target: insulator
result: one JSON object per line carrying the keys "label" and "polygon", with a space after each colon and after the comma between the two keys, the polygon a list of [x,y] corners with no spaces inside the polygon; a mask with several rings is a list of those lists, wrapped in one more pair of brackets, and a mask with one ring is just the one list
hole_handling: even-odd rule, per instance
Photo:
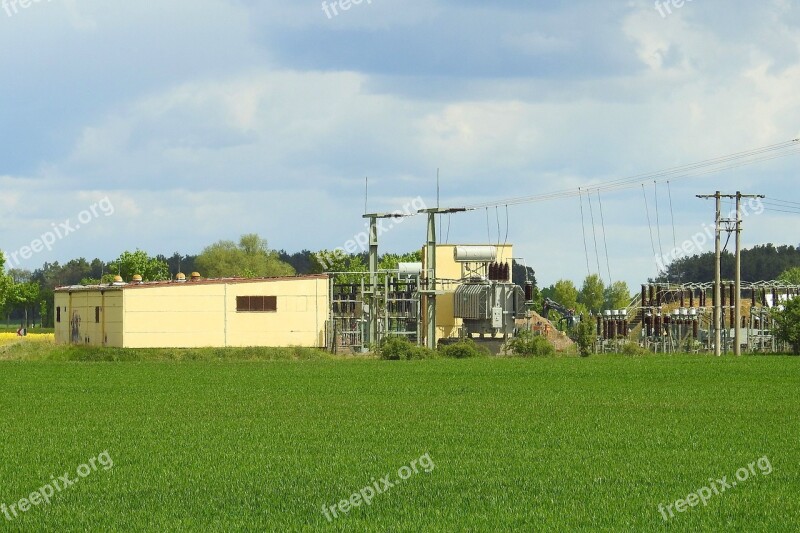
{"label": "insulator", "polygon": [[616,337],[616,331],[617,325],[616,321],[611,320],[609,330],[609,338],[611,339],[615,339]]}
{"label": "insulator", "polygon": [[647,289],[646,285],[643,284],[641,287],[641,306],[643,307],[647,307]]}
{"label": "insulator", "polygon": [[752,290],[751,291],[751,307],[755,307],[756,305],[756,290],[754,289]]}
{"label": "insulator", "polygon": [[602,318],[599,314],[596,318],[596,324],[597,322],[596,331],[596,335],[600,336],[602,333]]}
{"label": "insulator", "polygon": [[659,286],[656,291],[656,304],[657,308],[662,306],[662,302],[663,294],[662,290]]}
{"label": "insulator", "polygon": [[511,268],[510,264],[506,261],[504,268],[504,281],[511,281]]}
{"label": "insulator", "polygon": [[530,303],[533,299],[533,284],[530,282],[526,282],[524,290],[525,292],[525,300]]}
{"label": "insulator", "polygon": [[685,307],[685,292],[686,291],[682,290],[680,292],[680,307],[683,308]]}
{"label": "insulator", "polygon": [[689,294],[689,304],[690,308],[694,308],[695,306],[695,293],[694,289],[690,289]]}
{"label": "insulator", "polygon": [[721,299],[721,306],[722,308],[726,307],[726,292],[723,286],[720,291]]}
{"label": "insulator", "polygon": [[730,290],[730,305],[735,307],[737,298],[736,297],[735,285],[731,284],[729,288]]}
{"label": "insulator", "polygon": [[649,306],[653,307],[653,301],[654,303],[656,299],[655,294],[655,286],[650,284],[649,289]]}
{"label": "insulator", "polygon": [[602,335],[603,339],[607,340],[608,338],[608,321],[605,319],[603,319],[603,328]]}
{"label": "insulator", "polygon": [[696,340],[699,336],[699,322],[700,321],[697,320],[693,321],[693,336]]}

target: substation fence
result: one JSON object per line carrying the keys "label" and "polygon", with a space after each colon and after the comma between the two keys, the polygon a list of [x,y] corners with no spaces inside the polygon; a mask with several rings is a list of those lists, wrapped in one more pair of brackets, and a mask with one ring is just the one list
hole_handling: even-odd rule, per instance
{"label": "substation fence", "polygon": [[[688,283],[684,284],[643,284],[641,294],[626,309],[606,311],[596,317],[596,353],[620,352],[627,344],[634,343],[655,353],[696,353],[713,351],[715,347],[714,303],[713,298],[715,283]],[[743,348],[752,353],[774,353],[787,351],[789,347],[777,340],[774,334],[774,312],[787,301],[800,295],[800,286],[778,281],[742,283],[741,299],[743,310],[741,323],[735,325],[735,285],[731,282],[723,282],[720,288],[722,316],[720,332],[723,352],[733,351],[735,330],[739,329]]]}

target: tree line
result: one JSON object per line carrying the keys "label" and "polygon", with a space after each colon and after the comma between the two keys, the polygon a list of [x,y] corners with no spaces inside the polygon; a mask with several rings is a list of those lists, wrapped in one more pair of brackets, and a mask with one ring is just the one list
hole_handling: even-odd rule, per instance
{"label": "tree line", "polygon": [[[784,245],[779,247],[772,244],[765,244],[742,250],[741,258],[742,270],[742,280],[748,282],[767,281],[776,280],[781,274],[794,267],[800,267],[800,247]],[[653,281],[663,283],[697,282],[701,283],[714,281],[715,275],[715,251],[678,259],[667,265],[666,271]],[[733,254],[726,250],[721,257],[721,270],[723,279],[730,280],[735,277],[735,259]]]}

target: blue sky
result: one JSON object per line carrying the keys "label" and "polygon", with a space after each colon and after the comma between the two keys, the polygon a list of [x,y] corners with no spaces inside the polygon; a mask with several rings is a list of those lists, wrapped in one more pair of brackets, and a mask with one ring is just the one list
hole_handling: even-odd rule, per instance
{"label": "blue sky", "polygon": [[[112,259],[125,249],[141,248],[153,253],[198,253],[206,244],[256,231],[274,247],[291,251],[339,247],[363,229],[364,176],[370,176],[369,211],[392,211],[418,196],[435,205],[437,167],[440,171],[442,205],[455,206],[581,187],[800,138],[800,7],[787,0],[761,2],[694,0],[662,17],[653,2],[480,2],[367,0],[329,18],[318,1],[182,0],[146,3],[84,0],[42,0],[24,7],[0,9],[0,121],[1,247],[8,255],[107,196],[114,206],[113,216],[100,216],[19,265],[31,269],[49,261],[79,257]],[[452,217],[441,233],[453,244],[509,240],[546,285],[564,276],[578,282],[587,274],[578,197],[516,206],[489,211],[482,210]],[[797,203],[798,155],[671,183],[675,236],[665,186],[647,189],[652,222],[657,199],[663,249],[692,237],[714,218],[711,204],[694,198],[695,194],[742,190]],[[602,195],[611,277],[637,284],[656,272],[641,188]],[[794,213],[767,212],[746,219],[744,243],[800,244]],[[383,252],[416,249],[424,243],[425,221],[417,216],[382,236]],[[588,204],[584,204],[591,265],[596,261]],[[606,278],[605,244],[598,232],[601,268]]]}

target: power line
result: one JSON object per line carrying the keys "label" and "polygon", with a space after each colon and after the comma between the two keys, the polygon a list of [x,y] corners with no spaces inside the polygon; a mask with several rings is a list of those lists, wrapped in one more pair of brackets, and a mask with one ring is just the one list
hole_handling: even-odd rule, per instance
{"label": "power line", "polygon": [[592,230],[594,242],[594,246],[596,255],[597,273],[600,274],[600,267],[599,254],[597,242],[595,221],[594,218],[591,197],[587,192],[587,200],[588,200],[591,219],[592,225]]}
{"label": "power line", "polygon": [[[709,159],[695,163],[671,168],[661,171],[612,180],[590,187],[602,191],[622,190],[637,186],[647,181],[662,181],[701,176],[750,165],[758,162],[767,161],[790,156],[800,154],[800,139],[793,140],[743,152],[739,152],[726,156]],[[509,198],[495,202],[489,202],[465,206],[470,209],[477,209],[502,205],[514,205],[572,197],[578,195],[574,189],[566,189],[538,195]]]}
{"label": "power line", "polygon": [[673,204],[672,200],[671,191],[670,181],[666,181],[667,184],[669,201],[671,220],[672,229],[673,237],[673,244],[674,248],[672,249],[677,249],[677,241],[675,224]]}
{"label": "power line", "polygon": [[785,200],[768,197],[764,199],[765,203],[767,201],[780,203],[789,204],[793,205],[800,206],[800,202],[796,202]]}
{"label": "power line", "polygon": [[496,213],[497,233],[497,245],[499,248],[500,240],[500,228],[499,211],[499,207],[496,207]]}
{"label": "power line", "polygon": [[601,224],[602,225],[603,237],[607,267],[609,283],[609,287],[612,283],[612,277],[610,267],[610,262],[608,250],[606,232],[604,224],[604,219],[602,203],[601,198],[599,190],[597,193],[600,212]]}
{"label": "power line", "polygon": [[[673,204],[672,200],[671,191],[670,181],[667,181],[668,194],[670,210],[670,215],[672,228],[673,238],[673,250],[678,250],[675,224]],[[682,280],[682,274],[679,270],[678,277],[678,281],[681,282]]]}
{"label": "power line", "polygon": [[509,226],[509,212],[507,204],[505,207],[506,219],[506,229],[504,243],[504,247],[506,246],[508,242]]}
{"label": "power line", "polygon": [[649,209],[646,194],[645,187],[642,183],[642,190],[644,201],[647,217],[649,232],[650,233],[651,245],[654,257],[657,255],[654,241],[651,221],[649,213]]}
{"label": "power line", "polygon": [[[585,224],[585,220],[583,207],[582,200],[582,192],[579,197],[580,199],[580,206],[582,229],[583,237],[583,241],[585,252],[587,271],[587,275],[591,275],[589,263],[588,247],[586,237]],[[581,190],[579,187],[579,193]]]}
{"label": "power line", "polygon": [[661,233],[660,228],[660,222],[658,202],[657,181],[654,181],[654,191],[655,205],[656,223],[658,239],[659,246],[659,250],[661,254],[661,257],[664,257],[663,250]]}

